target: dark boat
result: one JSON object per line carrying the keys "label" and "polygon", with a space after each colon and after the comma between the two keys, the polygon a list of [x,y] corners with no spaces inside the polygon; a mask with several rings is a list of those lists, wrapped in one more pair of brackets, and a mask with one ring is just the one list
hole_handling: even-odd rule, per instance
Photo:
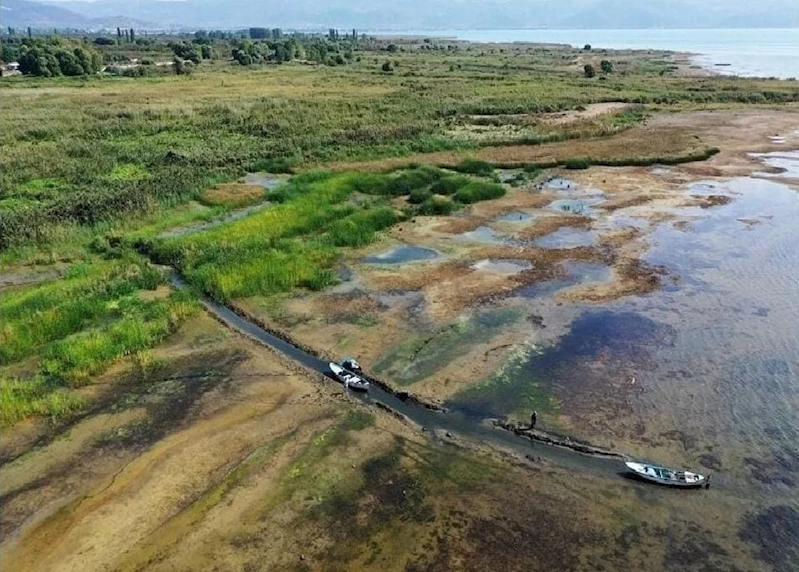
{"label": "dark boat", "polygon": [[347,358],[342,360],[339,365],[346,370],[357,375],[362,375],[363,373],[362,367],[360,365],[354,358]]}

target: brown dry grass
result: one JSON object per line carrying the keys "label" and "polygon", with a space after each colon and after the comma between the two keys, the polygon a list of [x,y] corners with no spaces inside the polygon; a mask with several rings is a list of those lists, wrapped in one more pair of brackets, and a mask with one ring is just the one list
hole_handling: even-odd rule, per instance
{"label": "brown dry grass", "polygon": [[670,126],[662,123],[656,127],[646,126],[630,130],[614,136],[594,139],[576,140],[537,145],[514,145],[484,148],[476,151],[452,151],[416,154],[406,157],[398,157],[369,161],[331,163],[326,167],[335,171],[355,170],[366,171],[389,171],[413,163],[430,164],[446,167],[453,167],[466,158],[474,158],[505,167],[520,167],[533,164],[560,164],[572,158],[590,158],[596,162],[610,162],[659,158],[678,158],[705,150],[707,146],[687,128]]}
{"label": "brown dry grass", "polygon": [[566,260],[572,260],[590,262],[600,262],[606,259],[601,249],[590,247],[581,247],[566,249],[554,249],[498,245],[485,247],[472,251],[472,256],[476,259],[501,259],[522,260],[531,262],[537,266],[553,265]]}
{"label": "brown dry grass", "polygon": [[231,206],[245,206],[256,203],[263,199],[265,191],[261,186],[241,183],[229,183],[219,185],[203,192],[201,196],[202,203],[212,206],[224,205]]}
{"label": "brown dry grass", "polygon": [[665,195],[659,194],[637,194],[633,196],[622,196],[614,197],[604,202],[597,207],[606,211],[611,212],[631,207],[645,204],[655,200],[665,198]]}
{"label": "brown dry grass", "polygon": [[607,247],[618,248],[643,235],[644,233],[641,229],[635,228],[626,228],[601,235],[599,241],[602,246]]}
{"label": "brown dry grass", "polygon": [[544,217],[537,220],[531,225],[517,233],[518,237],[524,239],[535,239],[547,235],[564,227],[570,227],[580,229],[589,230],[592,220],[588,217],[576,215],[554,215],[552,216]]}
{"label": "brown dry grass", "polygon": [[459,234],[472,231],[481,226],[506,213],[517,210],[536,209],[544,207],[555,198],[554,194],[533,192],[524,188],[509,189],[506,195],[500,199],[485,201],[472,205],[468,211],[447,217],[439,217],[435,220],[441,222],[433,227],[433,231],[451,234]]}
{"label": "brown dry grass", "polygon": [[369,275],[368,280],[375,288],[382,290],[420,290],[433,283],[450,281],[456,278],[473,272],[468,263],[459,261],[450,261],[435,265],[425,265],[417,268],[391,272],[376,272]]}
{"label": "brown dry grass", "polygon": [[571,289],[557,295],[556,299],[560,301],[577,302],[590,302],[595,303],[612,301],[625,296],[646,294],[659,289],[666,272],[664,268],[651,266],[640,260],[631,258],[622,258],[614,265],[615,279],[608,283],[592,284]]}
{"label": "brown dry grass", "polygon": [[343,321],[347,321],[359,316],[373,316],[378,314],[381,310],[380,305],[372,298],[367,295],[358,293],[349,293],[345,294],[333,294],[320,298],[313,304],[315,315],[323,316],[328,322],[335,323]]}
{"label": "brown dry grass", "polygon": [[546,123],[553,125],[564,125],[592,119],[615,112],[621,111],[631,106],[629,104],[621,102],[608,102],[588,105],[581,110],[572,110],[553,113],[539,114],[537,118]]}

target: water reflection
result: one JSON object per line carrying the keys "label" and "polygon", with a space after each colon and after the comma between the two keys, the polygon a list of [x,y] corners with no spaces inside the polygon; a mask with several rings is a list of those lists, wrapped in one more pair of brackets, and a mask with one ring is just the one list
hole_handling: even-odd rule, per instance
{"label": "water reflection", "polygon": [[428,248],[405,245],[396,247],[384,252],[363,258],[363,261],[367,263],[392,265],[420,261],[432,260],[437,258],[441,255],[437,251]]}

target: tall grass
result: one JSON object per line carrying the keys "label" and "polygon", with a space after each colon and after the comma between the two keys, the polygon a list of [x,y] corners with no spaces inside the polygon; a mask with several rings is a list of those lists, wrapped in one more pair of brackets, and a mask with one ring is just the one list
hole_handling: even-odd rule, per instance
{"label": "tall grass", "polygon": [[446,176],[434,183],[430,188],[431,192],[435,194],[446,195],[452,195],[470,182],[469,178],[461,176]]}
{"label": "tall grass", "polygon": [[74,387],[88,383],[91,376],[103,372],[113,362],[126,355],[155,346],[177,329],[184,319],[196,310],[196,302],[184,292],[175,292],[165,301],[160,300],[144,302],[130,300],[124,309],[123,317],[111,324],[75,334],[51,345],[44,354],[42,372],[49,377]]}
{"label": "tall grass", "polygon": [[[408,195],[411,203],[420,203],[415,212],[422,214],[447,214],[457,207],[451,200],[433,196],[432,186],[447,184],[458,203],[464,204],[501,196],[505,190],[499,185],[460,176],[453,177],[434,167],[417,167],[391,174],[339,173],[335,174],[313,171],[298,175],[268,196],[277,205],[247,217],[203,232],[176,238],[155,241],[152,245],[153,255],[157,260],[177,266],[192,283],[218,300],[226,301],[235,298],[286,292],[298,287],[318,289],[335,283],[336,277],[332,270],[340,247],[361,247],[373,241],[377,233],[402,220],[403,215],[388,203],[389,198]],[[373,195],[366,200],[355,195]]]}
{"label": "tall grass", "polygon": [[112,261],[99,261],[92,265],[83,263],[73,266],[65,278],[23,290],[6,293],[0,301],[0,365],[20,360],[34,353],[40,346],[69,335],[99,321],[111,318],[117,312],[119,300],[132,295],[142,289],[152,290],[164,281],[162,276],[140,260],[128,259]]}
{"label": "tall grass", "polygon": [[366,245],[373,241],[376,233],[393,225],[402,219],[395,209],[387,207],[380,207],[375,209],[356,212],[330,225],[327,235],[331,243],[335,246],[357,247]]}
{"label": "tall grass", "polygon": [[495,183],[483,181],[471,181],[456,191],[452,198],[456,201],[465,204],[471,204],[476,202],[498,198],[504,196],[506,190],[500,185]]}
{"label": "tall grass", "polygon": [[484,176],[489,176],[493,174],[494,168],[490,163],[477,159],[467,158],[462,161],[453,168],[459,172]]}
{"label": "tall grass", "polygon": [[0,300],[0,366],[23,362],[14,369],[22,374],[0,380],[0,415],[2,425],[12,424],[28,416],[46,415],[55,418],[66,416],[83,406],[83,399],[69,389],[90,383],[92,376],[101,373],[121,357],[155,346],[176,329],[195,310],[196,304],[189,294],[173,293],[165,298],[156,294],[143,295],[145,290],[153,290],[163,283],[163,277],[136,255],[128,254],[114,261],[91,258],[72,266],[64,278],[10,292]]}
{"label": "tall grass", "polygon": [[[368,52],[345,67],[278,66],[254,71],[224,63],[201,67],[191,78],[163,77],[140,80],[116,79],[0,81],[0,96],[11,113],[0,116],[0,249],[33,243],[48,245],[58,241],[64,227],[119,223],[138,213],[154,212],[188,201],[216,183],[231,181],[248,170],[285,171],[333,161],[364,160],[426,152],[476,148],[478,143],[457,140],[450,128],[467,123],[472,114],[491,116],[471,122],[506,125],[510,115],[567,110],[594,103],[617,101],[644,105],[765,104],[799,101],[795,83],[737,78],[673,78],[660,62],[663,55],[639,56],[621,73],[601,82],[584,80],[569,65],[578,52],[569,50],[530,50],[528,46],[502,47],[480,46],[480,51],[412,50],[392,56],[400,60],[400,74],[377,74]],[[639,121],[645,112],[639,108],[596,123],[601,128],[620,129]],[[555,127],[540,135],[551,139],[595,136],[597,128]],[[40,87],[58,86],[44,97],[32,97]]]}
{"label": "tall grass", "polygon": [[43,376],[39,375],[31,379],[24,380],[16,378],[0,377],[0,426],[5,427],[10,426],[28,417],[35,416],[44,416],[56,421],[84,408],[85,400],[72,392],[57,385]]}

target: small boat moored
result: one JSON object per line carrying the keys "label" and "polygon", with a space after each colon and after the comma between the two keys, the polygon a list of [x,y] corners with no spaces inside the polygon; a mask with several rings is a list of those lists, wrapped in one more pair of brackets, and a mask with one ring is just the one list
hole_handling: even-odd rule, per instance
{"label": "small boat moored", "polygon": [[353,389],[359,391],[368,391],[369,386],[369,382],[354,373],[345,369],[342,365],[330,362],[329,365],[330,370],[335,378],[339,381],[344,384],[345,388]]}
{"label": "small boat moored", "polygon": [[624,462],[630,472],[639,478],[662,485],[686,488],[704,487],[709,488],[710,476],[653,465],[643,463],[631,462]]}
{"label": "small boat moored", "polygon": [[340,362],[340,366],[344,369],[348,371],[357,375],[362,375],[363,373],[362,367],[360,365],[354,358],[346,358]]}

